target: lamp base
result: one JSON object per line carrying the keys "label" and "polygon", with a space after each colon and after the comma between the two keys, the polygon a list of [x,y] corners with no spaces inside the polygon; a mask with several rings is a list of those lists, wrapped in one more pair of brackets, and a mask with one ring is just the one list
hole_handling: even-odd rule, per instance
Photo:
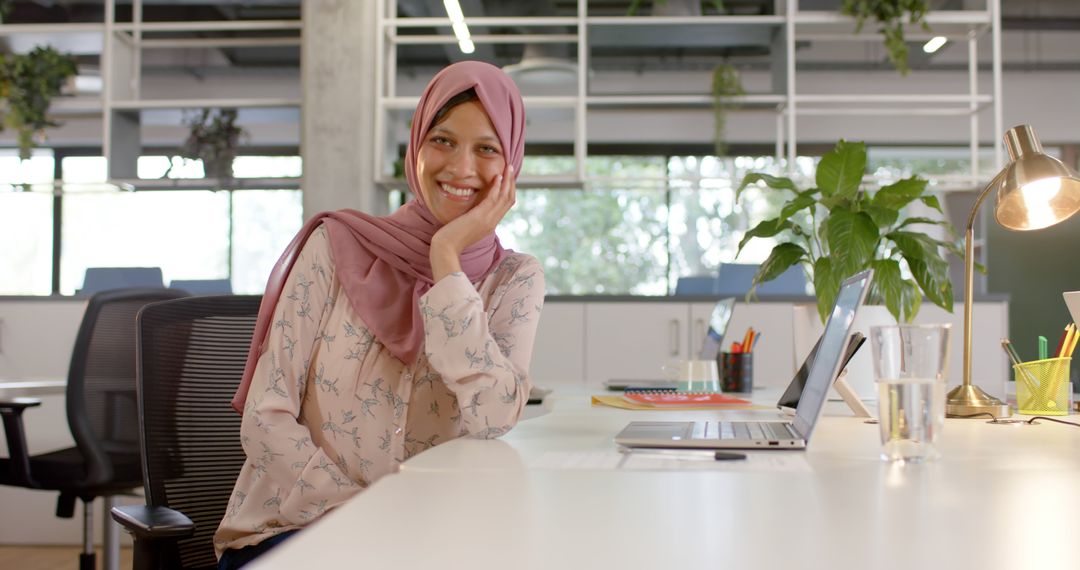
{"label": "lamp base", "polygon": [[997,418],[1003,418],[1010,417],[1012,412],[1010,406],[996,398],[987,394],[977,386],[968,384],[956,387],[948,393],[946,401],[946,417],[981,417],[975,415],[988,413]]}

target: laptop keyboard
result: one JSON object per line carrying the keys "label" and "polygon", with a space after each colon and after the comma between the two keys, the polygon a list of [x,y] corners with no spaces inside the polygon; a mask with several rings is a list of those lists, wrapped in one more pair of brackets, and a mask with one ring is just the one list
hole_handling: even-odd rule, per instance
{"label": "laptop keyboard", "polygon": [[721,439],[753,439],[782,440],[792,439],[792,434],[787,427],[787,423],[777,422],[710,422],[708,426],[706,436]]}

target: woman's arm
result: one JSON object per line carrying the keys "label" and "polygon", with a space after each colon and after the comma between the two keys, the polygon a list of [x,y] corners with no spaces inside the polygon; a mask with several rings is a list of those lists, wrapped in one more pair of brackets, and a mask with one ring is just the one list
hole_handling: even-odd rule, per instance
{"label": "woman's arm", "polygon": [[282,516],[298,525],[310,520],[322,512],[316,507],[334,506],[358,491],[360,486],[341,473],[336,464],[313,442],[309,428],[298,420],[305,391],[309,365],[315,347],[322,339],[324,322],[332,308],[334,267],[325,228],[319,227],[309,237],[293,266],[275,310],[265,352],[259,358],[245,405],[241,430],[242,443],[256,480],[266,477],[277,494],[261,508],[278,509]]}
{"label": "woman's arm", "polygon": [[515,425],[527,401],[531,383],[528,373],[536,331],[544,298],[545,284],[543,272],[538,262],[530,256],[516,256],[505,263],[518,265],[500,268],[512,272],[512,277],[502,287],[505,291],[501,298],[495,297],[496,306],[489,317],[478,293],[462,272],[451,273],[438,282],[420,300],[425,330],[425,350],[430,363],[457,398],[466,430],[475,437],[498,437]]}

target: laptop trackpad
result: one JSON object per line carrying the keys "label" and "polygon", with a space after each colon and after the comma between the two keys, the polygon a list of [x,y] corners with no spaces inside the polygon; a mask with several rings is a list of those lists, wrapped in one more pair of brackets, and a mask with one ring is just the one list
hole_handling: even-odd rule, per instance
{"label": "laptop trackpad", "polygon": [[658,422],[636,421],[630,423],[616,438],[616,440],[641,440],[661,442],[665,441],[676,441],[690,439],[693,435],[694,422]]}

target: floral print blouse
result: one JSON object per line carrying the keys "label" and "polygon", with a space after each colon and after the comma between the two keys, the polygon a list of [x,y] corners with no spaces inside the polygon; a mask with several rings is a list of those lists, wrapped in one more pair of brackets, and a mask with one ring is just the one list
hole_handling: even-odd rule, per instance
{"label": "floral print blouse", "polygon": [[395,472],[401,462],[433,446],[460,437],[495,438],[515,426],[527,400],[531,384],[528,373],[535,334],[544,297],[545,283],[540,264],[530,256],[512,252],[482,281],[473,285],[462,272],[445,276],[420,299],[425,335],[423,353],[412,366],[401,362],[383,346],[353,310],[338,279],[325,227],[319,227],[308,238],[289,276],[275,312],[266,350],[258,360],[243,414],[241,438],[247,457],[214,540],[217,552],[250,546],[286,530],[298,529],[353,496],[384,475]]}

